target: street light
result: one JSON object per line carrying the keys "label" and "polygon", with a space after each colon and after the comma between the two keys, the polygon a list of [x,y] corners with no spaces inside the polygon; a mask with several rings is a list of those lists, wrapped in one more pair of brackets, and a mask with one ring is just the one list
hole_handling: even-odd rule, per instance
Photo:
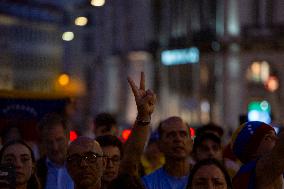
{"label": "street light", "polygon": [[65,74],[61,74],[58,78],[58,83],[62,86],[67,86],[69,84],[70,80],[70,79],[69,75]]}
{"label": "street light", "polygon": [[70,31],[67,31],[63,33],[62,38],[64,41],[72,41],[74,38],[74,33]]}
{"label": "street light", "polygon": [[91,3],[92,6],[99,6],[97,7],[102,6],[105,4],[105,0],[92,0]]}
{"label": "street light", "polygon": [[75,25],[79,26],[83,26],[87,25],[88,21],[89,20],[85,17],[81,16],[82,17],[77,17],[75,20]]}

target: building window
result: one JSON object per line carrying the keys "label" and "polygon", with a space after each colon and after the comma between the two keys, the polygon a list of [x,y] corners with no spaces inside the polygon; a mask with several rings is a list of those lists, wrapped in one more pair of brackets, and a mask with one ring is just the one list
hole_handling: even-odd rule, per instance
{"label": "building window", "polygon": [[263,84],[264,83],[268,80],[270,73],[270,67],[267,61],[253,61],[247,72],[247,79],[252,82],[257,83]]}

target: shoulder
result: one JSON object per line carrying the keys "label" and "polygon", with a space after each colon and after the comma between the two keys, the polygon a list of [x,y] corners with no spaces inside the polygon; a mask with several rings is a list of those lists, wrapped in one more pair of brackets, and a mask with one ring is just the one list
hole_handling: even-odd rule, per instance
{"label": "shoulder", "polygon": [[143,177],[141,178],[146,179],[153,179],[157,177],[159,177],[165,175],[165,173],[163,169],[164,168],[160,168],[150,174]]}
{"label": "shoulder", "polygon": [[[154,184],[155,185],[162,181],[162,179],[161,178],[165,176],[163,168],[161,168],[157,170],[150,174],[143,177],[142,176],[142,180],[144,184],[146,187],[147,188],[153,188]],[[152,187],[150,187],[151,185]]]}
{"label": "shoulder", "polygon": [[254,188],[255,186],[255,179],[256,175],[255,170],[256,172],[256,167],[257,161],[252,161],[248,163],[241,166],[241,167],[237,173],[233,178],[233,185],[235,189],[250,188]]}

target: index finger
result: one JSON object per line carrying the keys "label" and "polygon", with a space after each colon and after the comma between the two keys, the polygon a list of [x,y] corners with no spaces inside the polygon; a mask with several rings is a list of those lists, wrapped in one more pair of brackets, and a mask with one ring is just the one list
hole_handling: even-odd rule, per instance
{"label": "index finger", "polygon": [[135,97],[137,97],[138,93],[138,89],[139,90],[134,81],[129,77],[127,77],[128,82],[130,86]]}
{"label": "index finger", "polygon": [[145,76],[144,72],[141,72],[140,85],[140,89],[144,90],[145,92]]}

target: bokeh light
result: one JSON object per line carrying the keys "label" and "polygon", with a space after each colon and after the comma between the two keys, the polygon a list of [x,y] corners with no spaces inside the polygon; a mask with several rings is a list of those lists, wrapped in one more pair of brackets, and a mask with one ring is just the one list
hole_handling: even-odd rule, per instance
{"label": "bokeh light", "polygon": [[75,20],[75,25],[79,26],[83,26],[87,25],[88,21],[89,20],[85,17],[77,17]]}
{"label": "bokeh light", "polygon": [[62,36],[62,39],[65,41],[72,41],[74,38],[74,33],[70,31],[66,31],[68,32],[64,32]]}
{"label": "bokeh light", "polygon": [[91,5],[96,6],[103,6],[105,4],[105,0],[92,0],[91,3]]}
{"label": "bokeh light", "polygon": [[70,80],[69,76],[66,74],[61,74],[58,79],[58,83],[62,86],[65,86],[69,84]]}

